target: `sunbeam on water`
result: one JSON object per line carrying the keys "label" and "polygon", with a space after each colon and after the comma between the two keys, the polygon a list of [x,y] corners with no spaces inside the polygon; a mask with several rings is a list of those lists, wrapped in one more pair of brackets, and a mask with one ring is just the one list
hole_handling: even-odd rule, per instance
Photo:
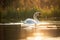
{"label": "sunbeam on water", "polygon": [[[33,19],[30,18],[28,18],[23,22],[23,24],[21,25],[21,27],[25,27],[25,29],[28,33],[29,31],[31,32],[32,31],[33,33],[31,34],[32,36],[28,36],[26,37],[26,40],[56,40],[54,37],[48,37],[48,36],[47,37],[45,35],[48,35],[48,33],[45,32],[45,31],[49,31],[49,30],[54,29],[54,30],[57,29],[57,26],[53,22],[49,22],[49,21],[39,21],[37,17],[38,15],[36,15],[37,13],[33,15]],[[43,30],[42,32],[41,30]],[[57,40],[59,40],[58,38]],[[38,13],[39,14],[39,13]],[[54,25],[53,25],[54,24]],[[51,32],[51,31],[50,32]],[[45,32],[45,33],[44,32]],[[45,34],[46,33],[46,34]]]}
{"label": "sunbeam on water", "polygon": [[32,37],[27,37],[27,39],[25,40],[60,40],[60,37],[50,37],[46,36],[48,37],[40,36],[36,36]]}
{"label": "sunbeam on water", "polygon": [[37,32],[38,33],[33,33],[33,37],[27,37],[27,40],[42,40],[44,38],[40,35],[43,35],[41,34]]}
{"label": "sunbeam on water", "polygon": [[27,40],[42,40],[42,37],[38,36],[34,36],[36,37],[27,37]]}

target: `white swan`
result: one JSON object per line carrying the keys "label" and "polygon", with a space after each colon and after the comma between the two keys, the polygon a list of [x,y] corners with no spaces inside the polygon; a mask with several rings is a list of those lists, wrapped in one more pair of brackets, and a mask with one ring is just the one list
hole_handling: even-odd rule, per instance
{"label": "white swan", "polygon": [[28,18],[23,22],[26,24],[36,24],[40,22],[37,17],[40,16],[40,12],[35,12],[37,13],[34,13],[33,18],[34,19]]}
{"label": "white swan", "polygon": [[[40,12],[36,12],[35,14],[34,12],[33,19],[29,18],[27,18],[23,23],[25,24],[20,25],[28,29],[33,28],[36,26],[43,28],[51,27],[55,28],[54,27],[56,28],[56,25],[51,25],[50,26],[51,22],[43,22],[45,21],[42,22],[38,20],[38,16],[42,15],[41,14]],[[46,24],[47,24],[47,25],[46,26]],[[45,26],[44,27],[44,25],[45,25]]]}
{"label": "white swan", "polygon": [[27,18],[24,22],[23,20],[23,24],[21,24],[21,28],[22,27],[29,29],[34,28],[36,24],[40,23],[40,22],[37,17],[40,15],[40,12],[36,12],[35,14],[34,12],[33,19],[31,18]]}

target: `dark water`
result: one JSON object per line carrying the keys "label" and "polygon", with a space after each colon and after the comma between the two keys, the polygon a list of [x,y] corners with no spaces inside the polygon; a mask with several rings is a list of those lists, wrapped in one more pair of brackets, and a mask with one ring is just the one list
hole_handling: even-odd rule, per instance
{"label": "dark water", "polygon": [[[32,34],[29,34],[30,32],[28,32],[26,30],[23,29],[21,29],[21,25],[0,25],[0,40],[21,40],[21,39],[24,40],[25,38]],[[60,40],[60,29],[52,29],[52,30],[39,30],[42,31],[44,34],[46,36],[44,40],[46,39],[47,40],[48,39],[49,40],[49,38],[52,40]],[[31,32],[32,33],[32,32]],[[27,34],[28,34],[28,35]],[[49,37],[48,37],[49,36]]]}

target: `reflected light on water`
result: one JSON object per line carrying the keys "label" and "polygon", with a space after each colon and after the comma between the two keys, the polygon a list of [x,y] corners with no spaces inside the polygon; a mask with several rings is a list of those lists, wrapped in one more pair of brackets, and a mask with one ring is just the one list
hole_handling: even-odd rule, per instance
{"label": "reflected light on water", "polygon": [[32,34],[35,36],[42,36],[43,34],[44,33],[37,32]]}
{"label": "reflected light on water", "polygon": [[41,36],[37,36],[33,39],[36,40],[42,40],[42,37]]}
{"label": "reflected light on water", "polygon": [[48,22],[41,22],[38,24],[51,24]]}
{"label": "reflected light on water", "polygon": [[33,33],[34,36],[32,37],[27,37],[27,40],[42,40],[43,39],[40,33]]}
{"label": "reflected light on water", "polygon": [[40,36],[36,36],[32,37],[27,37],[27,40],[42,40],[42,37]]}

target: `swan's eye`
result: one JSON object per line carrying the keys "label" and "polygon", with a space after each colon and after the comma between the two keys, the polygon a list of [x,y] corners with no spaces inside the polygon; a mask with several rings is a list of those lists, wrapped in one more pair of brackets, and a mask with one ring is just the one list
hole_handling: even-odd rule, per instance
{"label": "swan's eye", "polygon": [[38,14],[41,15],[41,13]]}

